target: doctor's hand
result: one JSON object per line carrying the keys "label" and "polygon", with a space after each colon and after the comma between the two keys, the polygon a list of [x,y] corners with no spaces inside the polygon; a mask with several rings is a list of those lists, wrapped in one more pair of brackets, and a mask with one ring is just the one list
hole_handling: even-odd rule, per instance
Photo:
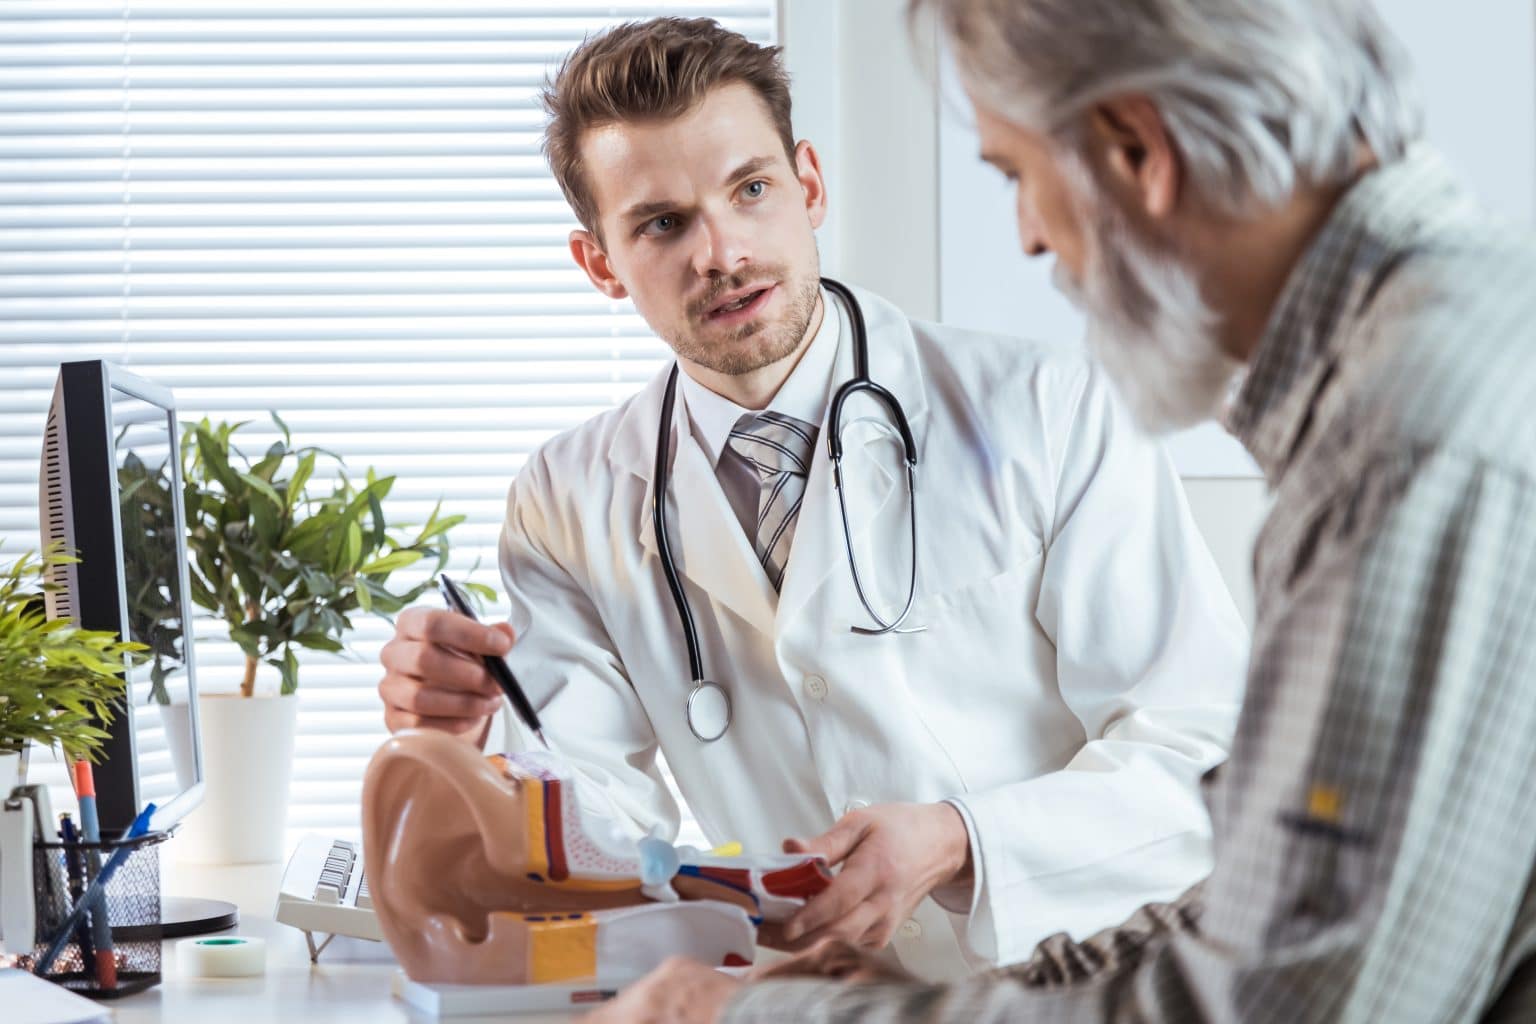
{"label": "doctor's hand", "polygon": [[513,645],[514,633],[507,623],[483,625],[450,610],[415,607],[403,611],[397,619],[395,637],[386,644],[379,655],[385,673],[377,688],[385,707],[385,723],[392,733],[405,728],[431,728],[458,735],[482,745],[492,717],[503,701],[500,689],[480,659],[486,654],[505,655]]}
{"label": "doctor's hand", "polygon": [[665,961],[651,973],[627,988],[617,997],[583,1019],[588,1024],[715,1024],[725,1007],[744,984],[741,980],[686,957],[674,956]]}
{"label": "doctor's hand", "polygon": [[939,886],[968,879],[971,865],[968,833],[959,811],[947,803],[929,804],[883,804],[847,813],[827,833],[810,840],[788,839],[783,845],[785,853],[821,853],[831,866],[842,865],[830,886],[780,925],[765,923],[758,934],[761,944],[788,950],[802,950],[826,939],[840,939],[864,949],[883,949],[923,898]]}

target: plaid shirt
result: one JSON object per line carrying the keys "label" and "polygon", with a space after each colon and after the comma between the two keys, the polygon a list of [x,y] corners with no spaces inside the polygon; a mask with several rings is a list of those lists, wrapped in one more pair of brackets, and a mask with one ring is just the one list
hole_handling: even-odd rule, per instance
{"label": "plaid shirt", "polygon": [[1344,196],[1288,281],[1230,416],[1230,426],[1260,462],[1277,498],[1256,546],[1257,622],[1246,698],[1230,761],[1206,778],[1218,867],[1173,906],[1144,909],[1128,924],[1079,943],[1061,935],[1042,943],[1031,961],[946,987],[774,981],[745,989],[725,1015],[728,1021],[1197,1021],[1536,1021],[1536,368],[1536,245],[1481,224],[1437,158],[1422,150],[1364,177]]}

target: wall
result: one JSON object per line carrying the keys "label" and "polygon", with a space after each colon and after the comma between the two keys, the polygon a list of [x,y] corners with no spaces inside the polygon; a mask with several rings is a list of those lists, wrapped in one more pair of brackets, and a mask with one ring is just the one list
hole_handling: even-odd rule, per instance
{"label": "wall", "polygon": [[898,298],[909,315],[924,319],[938,319],[938,141],[937,94],[918,68],[917,57],[932,65],[932,38],[915,54],[899,0],[782,0],[781,37],[792,78],[795,129],[798,137],[812,141],[822,158],[832,210],[819,236],[824,274]]}

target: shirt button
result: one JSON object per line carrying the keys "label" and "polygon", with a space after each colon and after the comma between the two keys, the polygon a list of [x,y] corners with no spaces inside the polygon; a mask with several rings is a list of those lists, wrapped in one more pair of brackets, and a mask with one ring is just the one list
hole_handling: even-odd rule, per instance
{"label": "shirt button", "polygon": [[898,934],[902,939],[913,940],[919,938],[922,933],[922,927],[919,922],[914,919],[909,919],[898,927]]}
{"label": "shirt button", "polygon": [[828,685],[825,679],[818,675],[810,675],[804,681],[804,690],[808,697],[818,702],[824,701],[828,693]]}
{"label": "shirt button", "polygon": [[860,798],[850,799],[845,805],[844,810],[844,815],[866,808],[870,805],[868,801]]}

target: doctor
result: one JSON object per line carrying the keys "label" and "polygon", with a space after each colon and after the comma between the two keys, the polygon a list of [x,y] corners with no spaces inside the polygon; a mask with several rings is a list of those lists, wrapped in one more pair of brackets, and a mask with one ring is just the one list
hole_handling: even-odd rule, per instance
{"label": "doctor", "polygon": [[[822,852],[841,869],[834,885],[769,938],[793,949],[831,935],[894,951],[909,971],[944,979],[1023,956],[1048,933],[1088,934],[1151,900],[1171,898],[1210,871],[1210,825],[1198,791],[1201,775],[1226,756],[1246,653],[1246,635],[1164,455],[1135,430],[1098,373],[1075,354],[911,320],[879,295],[822,286],[814,234],[829,203],[815,147],[791,134],[787,80],[776,53],[705,20],[661,19],[597,35],[572,54],[547,93],[546,155],[584,229],[571,233],[571,254],[604,296],[629,300],[678,357],[669,410],[670,365],[633,399],[544,445],[511,484],[500,554],[512,623],[491,630],[437,609],[402,614],[380,686],[389,727],[443,727],[484,743],[499,697],[487,673],[462,654],[504,653],[541,714],[545,733],[638,826],[676,834],[680,812],[659,771],[660,753],[711,841]],[[868,374],[895,402],[856,395],[842,411],[841,504],[828,455],[830,397],[854,375],[859,319],[867,326]],[[696,633],[707,703],[701,712],[679,607],[666,577],[669,554]],[[910,497],[897,406],[908,424],[917,465]],[[915,598],[899,632],[870,633],[895,620],[906,602],[916,555]],[[527,740],[509,717],[507,743]],[[664,498],[662,537],[652,504]]]}

